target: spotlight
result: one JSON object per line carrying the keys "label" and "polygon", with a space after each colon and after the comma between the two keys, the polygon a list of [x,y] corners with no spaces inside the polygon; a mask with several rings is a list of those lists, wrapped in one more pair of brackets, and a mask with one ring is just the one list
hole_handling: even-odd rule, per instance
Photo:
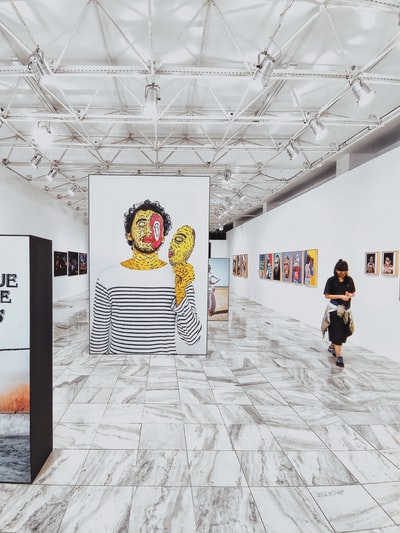
{"label": "spotlight", "polygon": [[31,72],[38,83],[47,81],[51,76],[52,72],[46,63],[44,57],[43,53],[38,46],[34,52],[29,56],[27,68],[29,72]]}
{"label": "spotlight", "polygon": [[328,131],[327,129],[317,117],[313,118],[309,121],[309,125],[314,135],[316,141],[321,140],[327,135]]}
{"label": "spotlight", "polygon": [[37,152],[32,158],[30,161],[32,167],[37,168],[42,158],[41,154]]}
{"label": "spotlight", "polygon": [[143,115],[150,118],[156,118],[158,113],[158,102],[160,99],[159,92],[160,94],[160,87],[154,83],[146,85],[145,90],[145,102],[143,108]]}
{"label": "spotlight", "polygon": [[358,78],[351,83],[351,88],[359,106],[365,106],[369,104],[372,100],[376,92],[370,89],[368,85],[367,85]]}
{"label": "spotlight", "polygon": [[287,146],[286,147],[286,151],[290,159],[290,160],[294,160],[299,154],[299,153],[298,149],[294,146],[293,142],[289,142]]}
{"label": "spotlight", "polygon": [[229,182],[231,178],[231,176],[232,174],[230,169],[226,169],[224,172],[224,178],[225,182]]}
{"label": "spotlight", "polygon": [[268,84],[269,79],[274,68],[275,61],[273,57],[265,51],[258,54],[258,58],[257,62],[256,69],[253,76],[253,81],[260,85],[260,89],[264,87]]}
{"label": "spotlight", "polygon": [[54,162],[53,162],[49,171],[46,177],[49,182],[52,182],[55,178],[58,172],[58,167],[56,163]]}
{"label": "spotlight", "polygon": [[75,195],[77,191],[78,190],[76,185],[72,185],[74,186],[70,187],[67,193],[67,195],[71,197]]}

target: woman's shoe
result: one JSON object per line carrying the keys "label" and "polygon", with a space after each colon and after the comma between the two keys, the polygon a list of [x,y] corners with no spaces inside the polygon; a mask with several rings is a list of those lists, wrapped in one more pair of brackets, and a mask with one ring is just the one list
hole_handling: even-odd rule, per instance
{"label": "woman's shoe", "polygon": [[334,348],[332,344],[328,347],[328,351],[335,357],[336,357],[336,353]]}
{"label": "woman's shoe", "polygon": [[343,357],[339,356],[337,359],[336,364],[336,366],[340,367],[344,367]]}

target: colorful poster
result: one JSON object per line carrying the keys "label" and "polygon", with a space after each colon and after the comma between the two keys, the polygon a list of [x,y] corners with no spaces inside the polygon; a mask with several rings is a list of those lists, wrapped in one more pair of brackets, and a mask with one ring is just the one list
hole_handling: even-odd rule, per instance
{"label": "colorful poster", "polygon": [[182,354],[205,355],[207,351],[208,251],[209,177],[138,176],[92,175],[89,179],[89,227],[91,276],[90,281],[90,352],[116,354]]}
{"label": "colorful poster", "polygon": [[304,251],[304,285],[310,287],[317,287],[318,263],[318,249],[310,249]]}
{"label": "colorful poster", "polygon": [[272,279],[273,265],[273,254],[271,253],[267,253],[266,256],[266,279],[268,280]]}
{"label": "colorful poster", "polygon": [[280,253],[275,252],[273,255],[274,266],[273,267],[273,280],[280,281],[281,281],[282,270],[281,266],[282,260],[282,254]]}
{"label": "colorful poster", "polygon": [[293,252],[292,253],[292,272],[291,276],[293,285],[294,284],[303,284],[303,262],[304,252],[302,251],[295,251]]}
{"label": "colorful poster", "polygon": [[229,275],[230,271],[229,260],[228,258],[209,258],[208,277],[208,320],[217,320],[219,321],[228,320],[229,308]]}
{"label": "colorful poster", "polygon": [[282,257],[282,281],[284,282],[291,283],[292,261],[292,253],[290,252],[283,252]]}
{"label": "colorful poster", "polygon": [[260,254],[259,257],[259,278],[262,279],[266,279],[266,254]]}

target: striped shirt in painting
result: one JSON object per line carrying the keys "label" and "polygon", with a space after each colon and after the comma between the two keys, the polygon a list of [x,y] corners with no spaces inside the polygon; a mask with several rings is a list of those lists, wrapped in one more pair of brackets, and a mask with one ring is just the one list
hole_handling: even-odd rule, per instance
{"label": "striped shirt in painting", "polygon": [[99,277],[96,283],[90,343],[90,353],[107,354],[176,354],[176,333],[186,344],[193,345],[200,339],[201,325],[197,315],[193,284],[186,289],[186,298],[176,307],[174,273],[168,265],[160,269],[150,270],[132,270],[119,265],[108,269]]}

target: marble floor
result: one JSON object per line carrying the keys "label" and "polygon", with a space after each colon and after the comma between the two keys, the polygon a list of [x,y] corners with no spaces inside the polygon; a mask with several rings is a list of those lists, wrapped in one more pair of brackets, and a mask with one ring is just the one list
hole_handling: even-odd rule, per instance
{"label": "marble floor", "polygon": [[208,355],[200,357],[170,356],[89,356],[87,299],[85,295],[57,303],[54,310],[54,450],[32,485],[0,484],[0,533],[36,532],[41,533],[140,533],[206,533],[300,533],[351,532],[400,533],[400,365],[349,342],[344,351],[346,368],[337,368],[318,330],[232,294],[229,322],[209,322]]}

